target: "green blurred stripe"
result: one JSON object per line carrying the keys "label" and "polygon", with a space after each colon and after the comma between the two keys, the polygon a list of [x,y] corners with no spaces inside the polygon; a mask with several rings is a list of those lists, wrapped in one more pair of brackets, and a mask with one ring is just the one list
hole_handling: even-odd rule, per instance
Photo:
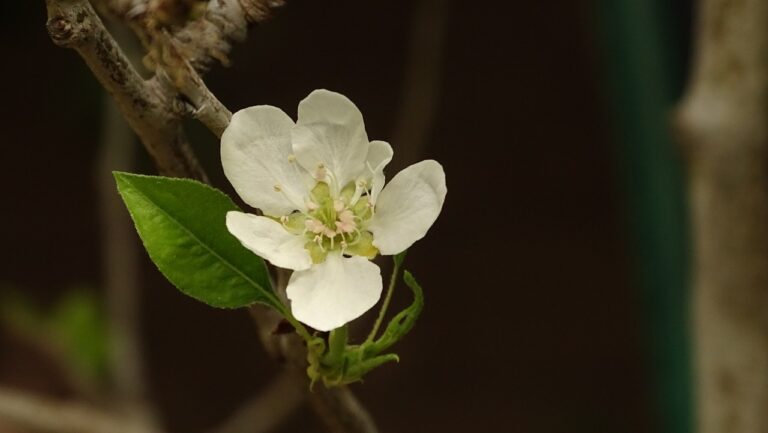
{"label": "green blurred stripe", "polygon": [[670,133],[670,116],[673,105],[681,93],[687,58],[687,37],[688,25],[686,3],[657,0],[598,0],[600,42],[606,78],[605,86],[615,131],[618,170],[624,183],[629,228],[632,234],[632,248],[637,286],[642,289],[641,298],[644,307],[651,371],[654,376],[653,396],[658,416],[654,431],[665,433],[691,433],[692,429],[690,348],[688,334],[688,286],[689,246],[686,203],[682,163]]}

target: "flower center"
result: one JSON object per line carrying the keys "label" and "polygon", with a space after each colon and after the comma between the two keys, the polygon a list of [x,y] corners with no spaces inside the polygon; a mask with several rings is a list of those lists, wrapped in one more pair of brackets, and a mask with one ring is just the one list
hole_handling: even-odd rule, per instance
{"label": "flower center", "polygon": [[317,183],[310,193],[306,204],[307,212],[295,212],[279,219],[286,229],[296,234],[305,236],[307,240],[305,247],[309,252],[314,263],[322,263],[329,252],[338,251],[346,255],[358,255],[373,259],[379,252],[372,244],[373,235],[365,229],[374,212],[374,207],[370,204],[368,195],[361,192],[360,186],[352,182],[342,189],[338,197],[334,197],[328,184],[322,181]]}

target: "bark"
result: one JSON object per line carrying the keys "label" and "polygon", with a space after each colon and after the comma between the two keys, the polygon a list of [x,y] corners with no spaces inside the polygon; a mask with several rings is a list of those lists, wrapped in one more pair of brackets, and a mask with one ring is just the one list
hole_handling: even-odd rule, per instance
{"label": "bark", "polygon": [[768,272],[768,3],[760,0],[704,0],[699,4],[695,60],[689,87],[678,113],[677,124],[689,161],[689,181],[694,248],[693,303],[698,430],[703,433],[768,433]]}
{"label": "bark", "polygon": [[137,134],[153,158],[160,172],[172,176],[183,176],[203,180],[207,178],[192,152],[183,132],[179,116],[172,111],[174,95],[152,80],[146,81],[138,74],[104,26],[87,0],[47,0],[49,16],[47,26],[50,37],[59,46],[76,49],[104,88],[112,95],[120,111]]}
{"label": "bark", "polygon": [[158,433],[142,425],[134,424],[130,418],[119,418],[108,414],[98,409],[80,404],[65,402],[58,402],[31,396],[12,390],[0,387],[0,418],[32,431],[49,433]]}

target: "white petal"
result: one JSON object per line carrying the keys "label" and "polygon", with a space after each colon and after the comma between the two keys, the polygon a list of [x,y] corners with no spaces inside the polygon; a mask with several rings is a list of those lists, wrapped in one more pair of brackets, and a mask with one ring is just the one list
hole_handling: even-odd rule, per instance
{"label": "white petal", "polygon": [[311,268],[312,262],[309,252],[304,248],[306,240],[303,236],[295,235],[287,231],[279,222],[266,217],[234,211],[229,211],[226,216],[226,224],[229,232],[237,238],[245,247],[274,265],[283,268],[295,270],[304,270]]}
{"label": "white petal", "polygon": [[368,228],[374,235],[373,245],[377,247],[383,255],[393,255],[403,251],[425,235],[440,213],[447,191],[444,171],[440,164],[432,160],[426,160],[410,166],[399,173],[385,186],[378,199],[374,215]]}
{"label": "white petal", "polygon": [[231,122],[222,135],[221,144],[221,156],[224,173],[239,195],[245,202],[269,215],[276,216],[284,215],[294,210],[303,209],[305,199],[312,183],[309,174],[294,161],[288,159],[292,152],[290,132],[295,124],[286,114],[276,107],[263,105],[246,108],[234,114]]}
{"label": "white petal", "polygon": [[312,266],[310,270],[294,272],[287,287],[287,295],[291,302],[292,313],[296,319],[320,331],[329,331],[339,327],[360,316],[376,304],[382,293],[382,280],[379,267],[361,256],[346,258],[337,253],[331,253],[323,263]]}
{"label": "white petal", "polygon": [[379,194],[384,187],[385,181],[385,176],[383,171],[387,164],[392,161],[393,153],[392,147],[387,142],[374,140],[370,142],[370,146],[366,162],[367,168],[373,171],[370,178],[372,182],[371,191],[371,203],[376,203]]}
{"label": "white petal", "polygon": [[325,90],[315,90],[306,98],[300,102],[298,109],[298,118],[296,126],[292,131],[293,150],[298,160],[306,170],[314,175],[321,163],[333,177],[329,182],[336,191],[355,179],[364,169],[369,145],[361,113],[351,101],[343,95]]}

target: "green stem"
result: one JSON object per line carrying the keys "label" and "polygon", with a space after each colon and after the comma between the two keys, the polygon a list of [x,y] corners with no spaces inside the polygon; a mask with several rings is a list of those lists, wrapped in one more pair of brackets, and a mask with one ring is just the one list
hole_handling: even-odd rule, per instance
{"label": "green stem", "polygon": [[307,343],[309,343],[316,338],[312,336],[304,325],[295,318],[287,308],[283,313],[284,318],[293,326],[297,334],[301,336]]}
{"label": "green stem", "polygon": [[335,367],[341,364],[347,346],[348,334],[348,325],[343,326],[331,331],[329,337],[329,350],[327,355],[322,363],[328,366]]}
{"label": "green stem", "polygon": [[394,265],[389,285],[383,303],[373,327],[364,344],[371,343],[375,338],[382,324],[393,295],[394,290],[399,274],[402,263],[404,259],[404,253],[400,253],[402,254],[394,257]]}

